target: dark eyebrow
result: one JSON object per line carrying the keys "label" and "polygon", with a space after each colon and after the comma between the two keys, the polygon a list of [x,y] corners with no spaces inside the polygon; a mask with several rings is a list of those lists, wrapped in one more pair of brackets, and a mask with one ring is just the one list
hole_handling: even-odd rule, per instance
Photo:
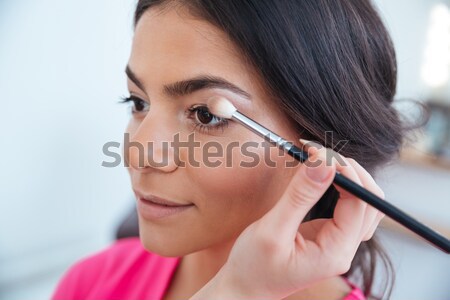
{"label": "dark eyebrow", "polygon": [[142,90],[144,91],[145,90],[144,86],[141,81],[137,78],[133,71],[130,69],[129,65],[127,65],[125,71],[126,74],[131,81]]}
{"label": "dark eyebrow", "polygon": [[[250,100],[252,96],[247,92],[230,82],[220,77],[208,75],[200,75],[187,80],[178,81],[164,86],[163,90],[167,94],[171,96],[180,96],[187,95],[199,90],[204,89],[211,89],[213,88],[226,89],[241,95]],[[130,80],[137,85],[140,89],[144,91],[144,86],[140,80],[136,76],[127,64],[125,72]]]}

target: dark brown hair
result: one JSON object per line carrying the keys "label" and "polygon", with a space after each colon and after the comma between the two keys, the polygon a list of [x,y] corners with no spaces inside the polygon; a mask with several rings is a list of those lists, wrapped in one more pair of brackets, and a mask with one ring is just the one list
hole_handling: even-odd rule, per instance
{"label": "dark brown hair", "polygon": [[[396,89],[397,68],[394,48],[389,35],[377,12],[369,0],[184,0],[139,0],[135,13],[135,26],[144,12],[153,5],[184,4],[194,16],[205,20],[227,33],[245,57],[261,75],[270,93],[291,120],[303,138],[317,141],[327,147],[333,147],[333,141],[348,140],[348,145],[339,151],[344,156],[353,158],[371,173],[397,155],[402,144],[404,129],[397,113],[392,104]],[[387,279],[381,289],[385,297],[389,297],[393,281],[393,271],[389,260],[374,238],[361,244],[350,269],[345,275],[358,278],[367,297],[380,298],[373,290],[376,265],[383,264]],[[332,217],[339,194],[332,185],[309,214],[308,219]],[[333,140],[325,139],[326,132],[333,132]]]}

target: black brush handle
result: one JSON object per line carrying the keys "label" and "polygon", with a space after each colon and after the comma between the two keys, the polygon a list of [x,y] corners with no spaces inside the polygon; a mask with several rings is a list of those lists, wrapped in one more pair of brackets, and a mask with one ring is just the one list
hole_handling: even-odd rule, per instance
{"label": "black brush handle", "polygon": [[[367,203],[423,238],[444,252],[450,255],[450,240],[428,227],[418,221],[393,205],[374,194],[366,189],[338,172],[336,172],[333,182],[344,189]],[[295,146],[293,146],[288,150],[288,154],[300,161],[303,162],[307,159],[308,154]]]}

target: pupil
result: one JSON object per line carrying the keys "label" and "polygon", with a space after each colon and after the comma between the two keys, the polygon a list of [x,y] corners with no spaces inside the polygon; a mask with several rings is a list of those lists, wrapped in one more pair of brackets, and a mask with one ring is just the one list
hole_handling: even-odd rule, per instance
{"label": "pupil", "polygon": [[141,101],[136,101],[135,104],[135,108],[138,112],[139,111],[143,110],[143,105]]}
{"label": "pupil", "polygon": [[204,124],[209,124],[213,119],[213,115],[209,113],[209,111],[205,109],[199,109],[198,112],[197,116],[199,121]]}

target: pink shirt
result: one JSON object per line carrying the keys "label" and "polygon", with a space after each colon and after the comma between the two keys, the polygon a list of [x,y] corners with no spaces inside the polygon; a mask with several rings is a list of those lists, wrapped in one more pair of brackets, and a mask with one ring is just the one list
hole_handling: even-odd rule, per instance
{"label": "pink shirt", "polygon": [[[108,248],[96,254],[79,261],[68,270],[60,281],[52,297],[53,300],[86,299],[115,299],[154,300],[161,299],[169,285],[180,258],[161,257],[144,249],[139,238],[127,238],[118,241]],[[353,289],[343,300],[365,300],[364,294],[359,289],[349,283]]]}

